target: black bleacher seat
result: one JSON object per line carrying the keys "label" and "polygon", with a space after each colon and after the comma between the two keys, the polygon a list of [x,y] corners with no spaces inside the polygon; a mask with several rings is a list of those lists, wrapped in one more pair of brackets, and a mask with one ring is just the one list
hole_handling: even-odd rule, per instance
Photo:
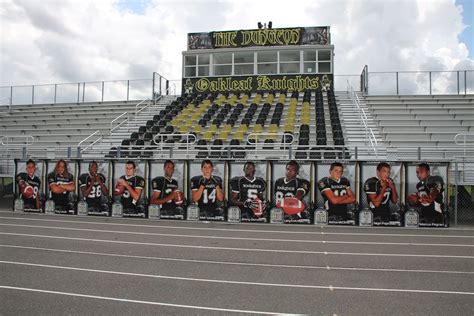
{"label": "black bleacher seat", "polygon": [[336,155],[335,148],[331,147],[326,147],[324,150],[324,159],[327,160],[334,160],[336,159]]}
{"label": "black bleacher seat", "polygon": [[232,126],[232,128],[235,124],[235,119],[229,118],[226,122],[226,124]]}
{"label": "black bleacher seat", "polygon": [[222,153],[223,147],[223,141],[219,139],[215,139],[213,142],[209,156],[211,158],[220,158]]}
{"label": "black bleacher seat", "polygon": [[139,137],[143,135],[147,132],[147,127],[145,126],[140,126],[138,132]]}
{"label": "black bleacher seat", "polygon": [[320,160],[322,158],[321,149],[316,147],[312,147],[310,152],[309,157],[311,160]]}
{"label": "black bleacher seat", "polygon": [[307,153],[307,149],[297,149],[296,153],[295,154],[295,159],[300,160],[307,159],[308,155]]}
{"label": "black bleacher seat", "polygon": [[139,136],[137,132],[132,132],[130,136],[130,141],[132,142],[136,142],[134,141],[138,140]]}
{"label": "black bleacher seat", "polygon": [[167,124],[166,120],[160,120],[158,123],[158,125],[160,128],[164,128]]}
{"label": "black bleacher seat", "polygon": [[263,147],[263,149],[268,150],[274,149],[274,140],[272,139],[265,139]]}
{"label": "black bleacher seat", "polygon": [[232,139],[230,142],[231,154],[232,158],[240,159],[244,159],[246,155],[245,149],[240,146],[240,141],[236,139]]}
{"label": "black bleacher seat", "polygon": [[161,130],[160,126],[153,126],[151,130],[151,134],[154,135],[158,134],[158,132],[159,134]]}
{"label": "black bleacher seat", "polygon": [[249,126],[251,121],[250,119],[246,118],[244,118],[243,120],[242,118],[241,125],[245,125]]}
{"label": "black bleacher seat", "polygon": [[203,118],[201,118],[198,123],[200,126],[205,127],[207,124],[207,120]]}
{"label": "black bleacher seat", "polygon": [[196,148],[198,151],[196,158],[201,159],[208,157],[208,152],[207,141],[203,139],[201,139],[197,141]]}
{"label": "black bleacher seat", "polygon": [[172,126],[166,126],[165,131],[165,133],[169,134],[173,134],[174,132],[174,127]]}
{"label": "black bleacher seat", "polygon": [[143,137],[143,140],[146,142],[148,142],[152,140],[153,136],[153,134],[151,133],[145,133]]}
{"label": "black bleacher seat", "polygon": [[117,148],[115,147],[111,147],[111,149],[110,149],[108,154],[105,155],[106,158],[115,158],[117,155]]}

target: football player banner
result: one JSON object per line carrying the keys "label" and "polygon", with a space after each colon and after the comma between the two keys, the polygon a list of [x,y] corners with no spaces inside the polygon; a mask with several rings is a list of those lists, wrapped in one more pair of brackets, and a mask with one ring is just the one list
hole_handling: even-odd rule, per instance
{"label": "football player banner", "polygon": [[270,212],[276,214],[270,214],[271,218],[271,222],[278,222],[278,212],[283,211],[283,223],[289,223],[312,224],[311,202],[310,197],[311,163],[304,163],[300,164],[294,161],[285,161],[283,162],[277,162],[273,163],[272,172],[272,200],[271,202],[274,207]]}
{"label": "football player banner", "polygon": [[[111,189],[111,193],[114,197],[114,202],[112,205],[112,216],[137,217],[146,218],[146,191],[146,162],[135,160],[129,160],[127,161],[116,161],[113,165],[113,185]],[[121,184],[124,180],[130,188],[130,190],[141,193],[134,197],[126,186]]]}
{"label": "football player banner", "polygon": [[[111,209],[111,196],[112,192],[110,183],[111,166],[109,161],[100,161],[84,160],[79,162],[78,193],[77,215],[94,215],[109,216]],[[87,190],[87,188],[90,188],[90,193],[86,196],[83,195],[83,190]],[[107,190],[103,193],[103,185]]]}
{"label": "football player banner", "polygon": [[33,160],[34,164],[30,162],[27,167],[27,160],[15,160],[15,178],[13,191],[15,196],[14,203],[14,211],[19,212],[23,211],[28,212],[42,212],[43,210],[45,181],[45,163],[41,160]]}
{"label": "football player banner", "polygon": [[[154,161],[150,163],[149,171],[148,194],[150,201],[148,209],[149,218],[174,219],[185,219],[186,198],[185,195],[186,191],[185,180],[185,162],[176,160],[168,162],[168,161],[163,160],[161,161]],[[164,199],[173,194],[175,197],[161,204],[153,203],[154,201]],[[165,167],[167,173],[171,173],[171,179],[165,175]]]}
{"label": "football player banner", "polygon": [[[224,183],[225,163],[220,161],[212,161],[213,166],[210,179],[203,176],[202,162],[191,162],[189,165],[189,186],[188,195],[190,199],[189,204],[195,206],[199,207],[199,220],[225,221],[225,205],[224,201],[220,201],[218,197],[218,186],[223,192],[225,198],[225,187]],[[198,190],[202,185],[204,188],[201,195],[197,201],[193,202],[192,199],[192,192]],[[193,211],[191,215],[188,210],[188,220],[197,220],[194,216]],[[209,170],[210,166],[205,164],[205,170]],[[195,209],[193,206],[191,209]]]}
{"label": "football player banner", "polygon": [[[402,212],[400,206],[401,178],[402,163],[396,162],[383,162],[381,163],[373,162],[360,163],[360,210],[367,209],[373,213],[373,226],[401,226]],[[383,194],[379,202],[369,201],[368,194],[374,197]],[[369,218],[365,213],[364,218]],[[380,170],[377,170],[378,165]]]}
{"label": "football player banner", "polygon": [[[447,227],[449,224],[449,218],[446,204],[448,196],[447,193],[447,187],[448,163],[406,163],[406,181],[405,192],[407,209],[417,211],[419,221],[417,226],[424,227]],[[405,224],[416,226],[411,221]]]}
{"label": "football player banner", "polygon": [[339,171],[341,167],[335,164],[330,172],[331,164],[326,163],[320,164],[318,163],[316,167],[316,177],[317,181],[314,189],[317,208],[325,209],[328,213],[327,215],[329,224],[350,225],[356,225],[357,210],[356,212],[355,202],[344,204],[333,204],[330,199],[333,198],[339,199],[339,198],[348,196],[349,188],[355,200],[356,188],[356,163],[342,163],[342,176],[340,175]]}
{"label": "football player banner", "polygon": [[[60,159],[58,160],[50,160],[46,162],[46,168],[47,166],[45,189],[47,199],[45,203],[45,213],[74,214],[76,213],[77,192],[77,175],[78,169],[76,161]],[[52,186],[59,187],[61,192],[56,193],[52,191]],[[73,187],[73,190],[68,190]]]}
{"label": "football player banner", "polygon": [[240,162],[230,164],[229,169],[228,197],[229,205],[238,207],[240,211],[240,218],[234,219],[229,211],[228,218],[229,221],[256,222],[269,222],[269,211],[268,194],[269,188],[266,180],[267,176],[267,162],[250,162]]}

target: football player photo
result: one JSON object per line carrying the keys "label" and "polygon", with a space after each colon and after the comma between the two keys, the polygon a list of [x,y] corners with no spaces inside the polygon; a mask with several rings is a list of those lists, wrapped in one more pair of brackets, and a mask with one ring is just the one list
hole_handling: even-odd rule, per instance
{"label": "football player photo", "polygon": [[17,196],[23,200],[24,204],[23,209],[26,210],[34,210],[41,211],[41,207],[40,190],[41,182],[40,178],[36,175],[37,167],[36,162],[30,159],[26,163],[26,172],[22,172],[16,175],[16,181],[18,189],[18,193]]}
{"label": "football player photo", "polygon": [[122,175],[116,182],[115,190],[114,191],[114,195],[120,197],[120,201],[123,207],[123,211],[124,215],[140,215],[145,213],[145,210],[142,199],[142,193],[145,186],[145,182],[144,178],[136,174],[136,165],[134,161],[129,160],[125,164],[125,175]]}
{"label": "football player photo", "polygon": [[54,171],[48,174],[48,182],[50,190],[50,197],[54,202],[56,212],[65,213],[75,213],[74,200],[73,192],[74,194],[76,187],[73,179],[73,175],[69,169],[66,161],[61,159],[57,162],[55,166]]}
{"label": "football player photo", "polygon": [[329,223],[343,222],[350,220],[355,220],[355,215],[353,211],[349,212],[348,206],[355,203],[356,201],[355,195],[350,187],[350,182],[347,178],[343,176],[344,167],[340,162],[335,162],[330,165],[329,172],[329,176],[323,178],[318,181],[318,188],[324,200],[324,208],[328,211]]}
{"label": "football player photo", "polygon": [[430,166],[425,163],[419,163],[416,168],[416,175],[419,181],[416,185],[416,192],[409,195],[408,198],[408,205],[416,207],[420,210],[420,223],[426,223],[428,224],[433,223],[440,224],[444,223],[444,204],[443,200],[444,186],[444,181],[442,177],[438,175],[430,175]]}
{"label": "football player photo", "polygon": [[376,166],[376,176],[370,178],[365,181],[364,188],[370,208],[373,213],[374,225],[378,223],[386,223],[392,221],[400,221],[400,214],[395,212],[391,212],[390,203],[397,204],[398,200],[398,194],[393,180],[390,176],[391,171],[391,167],[388,163],[382,162]]}
{"label": "football player photo", "polygon": [[224,220],[224,212],[223,203],[224,201],[223,184],[222,178],[213,175],[214,166],[211,160],[204,160],[201,164],[201,171],[202,175],[196,176],[191,179],[191,191],[193,203],[197,203],[200,210],[200,219],[215,220]]}
{"label": "football player photo", "polygon": [[158,176],[151,180],[152,192],[150,203],[155,204],[160,206],[160,218],[177,218],[184,219],[185,213],[183,206],[184,202],[184,196],[178,185],[178,181],[172,177],[175,171],[175,163],[170,160],[165,160],[163,167],[163,176]]}
{"label": "football player photo", "polygon": [[106,184],[106,178],[103,174],[98,172],[98,163],[95,161],[91,161],[88,166],[88,173],[81,174],[78,179],[81,197],[87,204],[88,212],[93,214],[98,213],[109,213],[110,208],[108,202],[109,191]]}
{"label": "football player photo", "polygon": [[235,177],[230,180],[231,196],[231,204],[238,206],[241,210],[241,215],[242,221],[252,221],[267,222],[267,204],[265,199],[266,187],[266,183],[263,178],[255,176],[256,170],[256,165],[252,162],[245,162],[243,169],[244,175],[239,177]]}
{"label": "football player photo", "polygon": [[285,176],[276,180],[274,186],[274,202],[277,208],[283,209],[284,215],[284,222],[291,223],[311,223],[311,214],[307,206],[303,200],[305,196],[309,193],[310,187],[309,181],[298,177],[300,170],[300,165],[295,161],[289,161],[285,167]]}

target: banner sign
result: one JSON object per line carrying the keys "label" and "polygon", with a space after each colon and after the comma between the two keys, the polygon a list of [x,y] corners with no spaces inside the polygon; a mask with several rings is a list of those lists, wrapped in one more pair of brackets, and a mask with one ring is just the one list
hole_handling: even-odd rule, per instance
{"label": "banner sign", "polygon": [[277,91],[284,90],[301,92],[305,90],[314,90],[332,87],[333,83],[333,75],[329,74],[309,74],[305,75],[271,75],[220,77],[210,77],[190,78],[183,80],[182,93],[208,93],[217,92],[221,93],[228,92],[247,92],[272,91]]}
{"label": "banner sign", "polygon": [[306,27],[266,29],[243,30],[229,31],[224,31],[205,33],[188,33],[188,50],[203,49],[233,48],[244,47],[275,46],[310,45],[330,45],[329,25],[323,27]]}

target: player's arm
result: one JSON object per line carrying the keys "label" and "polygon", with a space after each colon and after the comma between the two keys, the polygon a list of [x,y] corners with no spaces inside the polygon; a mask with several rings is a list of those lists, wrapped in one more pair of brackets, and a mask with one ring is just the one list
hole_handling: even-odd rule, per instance
{"label": "player's arm", "polygon": [[349,188],[348,187],[346,195],[338,196],[335,195],[333,191],[328,188],[324,190],[321,193],[325,195],[331,203],[332,204],[336,205],[343,204],[351,204],[355,202],[355,198],[353,193],[351,189]]}
{"label": "player's arm", "polygon": [[398,194],[394,183],[392,179],[390,177],[387,181],[388,185],[391,189],[391,199],[392,203],[397,203],[398,201]]}
{"label": "player's arm", "polygon": [[302,180],[300,185],[296,192],[295,197],[300,200],[303,200],[304,196],[306,195],[309,190],[309,183],[304,180]]}
{"label": "player's arm", "polygon": [[376,191],[374,187],[374,192],[367,192],[368,198],[376,208],[380,207],[381,204],[384,199],[384,195],[386,191],[387,187],[387,184],[384,182],[380,182],[381,184],[381,188],[379,194],[373,193]]}
{"label": "player's arm", "polygon": [[139,187],[133,188],[128,182],[121,178],[121,179],[118,180],[118,184],[119,183],[124,186],[129,193],[133,200],[138,201],[140,198],[142,190],[142,187]]}
{"label": "player's arm", "polygon": [[88,183],[88,177],[90,176],[87,176],[80,180],[81,183],[80,188],[82,195],[84,198],[88,196],[92,190],[93,186],[93,181],[90,181],[90,183]]}
{"label": "player's arm", "polygon": [[62,185],[55,182],[51,182],[53,183],[50,183],[50,188],[53,193],[57,194],[61,194],[67,191],[66,188],[67,187],[62,186]]}
{"label": "player's arm", "polygon": [[168,195],[160,199],[159,197],[161,192],[159,191],[153,191],[153,193],[151,199],[151,204],[156,204],[161,205],[166,203],[176,198],[177,194],[177,192],[175,191],[173,191]]}
{"label": "player's arm", "polygon": [[433,203],[441,192],[440,188],[442,188],[442,184],[440,183],[436,183],[433,185],[429,185],[429,194],[420,197],[419,200],[422,203],[429,203],[429,204]]}
{"label": "player's arm", "polygon": [[232,191],[231,196],[231,204],[238,206],[242,208],[244,207],[244,203],[239,200],[239,192],[236,192]]}
{"label": "player's arm", "polygon": [[104,195],[108,195],[109,193],[109,191],[106,185],[105,184],[105,177],[98,175],[97,178],[97,180],[100,186],[102,194]]}
{"label": "player's arm", "polygon": [[195,179],[193,181],[198,183],[192,183],[193,188],[192,189],[192,201],[195,203],[199,201],[203,194],[205,187],[203,181],[204,183],[204,178],[200,178],[199,182],[196,182],[199,180]]}

